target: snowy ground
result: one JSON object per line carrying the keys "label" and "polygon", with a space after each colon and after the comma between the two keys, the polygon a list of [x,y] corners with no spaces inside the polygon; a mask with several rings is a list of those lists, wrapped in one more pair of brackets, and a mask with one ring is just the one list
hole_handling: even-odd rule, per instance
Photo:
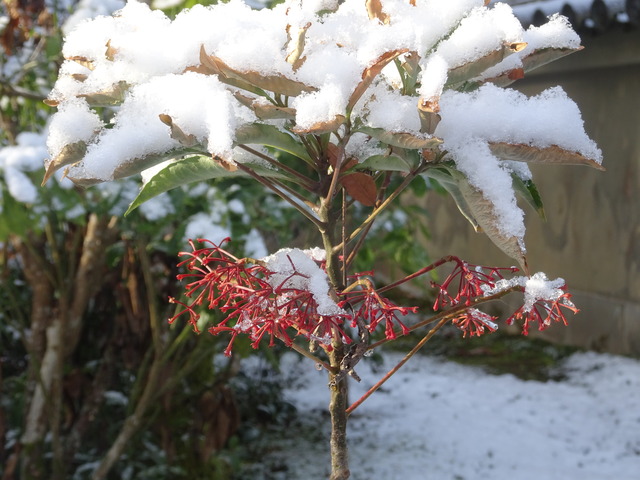
{"label": "snowy ground", "polygon": [[[425,356],[414,358],[352,415],[349,433],[352,479],[453,480],[471,479],[514,480],[640,480],[640,361],[592,352],[572,355],[561,367],[566,379],[559,382],[523,381],[511,375],[490,375],[479,369]],[[296,428],[292,427],[290,442],[264,459],[265,463],[279,463],[287,469],[267,477],[283,479],[328,479],[328,444],[324,441],[307,441],[296,436]],[[300,381],[287,390],[287,396],[306,419],[306,429],[327,428],[326,406],[327,402],[326,377],[307,362],[299,363],[291,357],[283,370],[300,369]],[[372,375],[370,359],[368,365],[358,365],[363,384],[354,384],[351,391],[355,400],[384,372]],[[384,366],[389,368],[402,357],[389,353]]]}

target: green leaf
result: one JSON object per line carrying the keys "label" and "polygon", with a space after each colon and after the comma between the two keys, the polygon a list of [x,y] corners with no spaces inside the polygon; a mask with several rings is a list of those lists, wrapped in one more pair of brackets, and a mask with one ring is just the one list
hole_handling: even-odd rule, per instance
{"label": "green leaf", "polygon": [[280,130],[276,127],[272,125],[253,123],[254,124],[245,125],[239,128],[235,133],[236,144],[258,144],[267,146],[287,152],[310,163],[313,163],[306,149],[292,136]]}
{"label": "green leaf", "polygon": [[534,209],[542,220],[546,221],[546,215],[541,197],[533,181],[521,179],[518,175],[512,174],[514,190],[524,201]]}
{"label": "green leaf", "polygon": [[413,168],[407,161],[400,157],[395,155],[375,155],[368,158],[364,161],[356,166],[356,169],[367,169],[377,171],[397,171],[409,173]]}
{"label": "green leaf", "polygon": [[29,229],[33,227],[34,223],[29,214],[30,210],[27,205],[18,201],[12,196],[11,196],[6,188],[2,188],[2,193],[1,197],[2,205],[2,215],[0,215],[0,242],[6,242],[10,235],[14,235],[20,237],[24,237]]}
{"label": "green leaf", "polygon": [[470,223],[476,232],[482,231],[458,185],[458,181],[462,180],[464,177],[462,173],[452,168],[430,168],[423,175],[429,178],[435,179],[442,186],[455,202],[460,212]]}
{"label": "green leaf", "polygon": [[[141,189],[138,195],[130,205],[125,215],[127,215],[143,203],[160,194],[182,185],[217,178],[247,176],[241,170],[229,171],[208,157],[202,156],[194,156],[177,161],[168,165],[153,176],[148,181]],[[251,169],[264,176],[282,176],[280,172],[258,165],[251,165]]]}

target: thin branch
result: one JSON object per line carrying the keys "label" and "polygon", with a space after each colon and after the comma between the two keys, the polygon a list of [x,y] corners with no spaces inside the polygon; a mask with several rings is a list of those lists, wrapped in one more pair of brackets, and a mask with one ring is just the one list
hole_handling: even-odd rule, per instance
{"label": "thin branch", "polygon": [[245,145],[241,144],[238,147],[268,162],[272,165],[290,174],[300,181],[304,188],[310,191],[314,191],[316,189],[315,182],[303,174],[271,157],[249,147]]}
{"label": "thin branch", "polygon": [[426,336],[421,339],[414,347],[411,351],[407,353],[403,359],[393,368],[388,372],[359,399],[350,406],[346,411],[347,415],[349,415],[370,396],[377,390],[409,360],[416,353],[431,339],[436,332],[450,320],[451,314],[441,319],[436,326],[431,329]]}
{"label": "thin branch", "polygon": [[[395,190],[377,207],[371,212],[367,218],[363,221],[359,227],[354,230],[346,241],[348,243],[354,240],[359,235],[367,229],[367,226],[399,196],[411,182],[415,179],[422,169],[423,164],[421,163],[414,171],[407,175],[399,187]],[[336,251],[340,251],[342,248],[342,244],[334,246]]]}
{"label": "thin branch", "polygon": [[270,181],[254,172],[253,170],[239,163],[236,166],[244,172],[272,191],[295,208],[306,217],[319,229],[325,228],[324,224],[303,206],[294,201],[292,198],[281,191]]}
{"label": "thin branch", "polygon": [[[499,299],[512,292],[519,291],[523,291],[523,287],[518,285],[517,285],[488,296],[482,297],[477,297],[471,300],[467,303],[461,304],[448,310],[439,313],[427,319],[408,327],[409,332],[414,331],[427,325],[431,324],[449,316],[455,316],[468,309],[484,303]],[[385,338],[368,346],[367,350],[372,350],[395,339],[389,339]]]}
{"label": "thin branch", "polygon": [[306,348],[295,343],[291,343],[290,348],[291,348],[305,357],[313,361],[316,365],[320,365],[326,370],[331,373],[336,374],[337,370],[327,363],[323,361],[308,351]]}

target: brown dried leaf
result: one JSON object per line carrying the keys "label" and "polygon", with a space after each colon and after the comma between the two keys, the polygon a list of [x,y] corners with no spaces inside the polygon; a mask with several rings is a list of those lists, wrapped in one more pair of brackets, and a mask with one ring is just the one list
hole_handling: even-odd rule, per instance
{"label": "brown dried leaf", "polygon": [[90,60],[83,56],[71,56],[73,57],[68,57],[65,59],[72,61],[73,61],[89,69],[89,70],[93,70],[95,68],[94,63],[92,60]]}
{"label": "brown dried leaf", "polygon": [[496,156],[504,160],[509,160],[530,163],[559,164],[568,165],[585,165],[604,171],[604,167],[592,159],[587,158],[576,152],[567,150],[555,145],[548,147],[537,147],[524,144],[514,144],[503,142],[488,143],[492,153]]}
{"label": "brown dried leaf", "polygon": [[115,56],[118,52],[119,51],[115,48],[111,46],[111,40],[108,40],[106,44],[106,49],[105,54],[106,58],[110,61],[114,61],[115,57]]}
{"label": "brown dried leaf", "polygon": [[366,8],[370,19],[378,19],[381,23],[386,24],[390,23],[390,18],[387,14],[383,12],[381,0],[366,0]]}
{"label": "brown dried leaf", "polygon": [[359,202],[366,206],[374,206],[377,199],[377,188],[374,179],[368,174],[361,172],[353,172],[355,173],[350,173],[340,178],[340,182],[350,196]]}
{"label": "brown dried leaf", "polygon": [[85,142],[80,141],[70,144],[64,146],[55,158],[51,160],[47,167],[42,183],[43,186],[56,171],[60,170],[62,167],[79,162],[84,156],[86,154],[87,146]]}
{"label": "brown dried leaf", "polygon": [[575,52],[581,51],[585,48],[582,46],[574,49],[568,48],[548,48],[536,50],[522,59],[523,68],[526,73],[539,67]]}
{"label": "brown dried leaf", "polygon": [[402,54],[409,52],[409,49],[400,49],[386,52],[376,59],[372,65],[364,70],[362,74],[362,79],[351,95],[347,107],[347,111],[351,111],[357,102],[368,88],[376,77],[386,66],[390,62]]}
{"label": "brown dried leaf", "polygon": [[484,80],[484,82],[490,82],[502,87],[510,85],[515,81],[524,78],[525,73],[558,59],[575,52],[582,50],[585,47],[581,47],[574,49],[565,48],[563,49],[553,48],[539,49],[524,57],[521,60],[523,67],[506,71],[494,77]]}
{"label": "brown dried leaf", "polygon": [[305,60],[306,59],[302,55],[304,49],[306,32],[311,27],[311,22],[309,22],[301,28],[297,28],[294,36],[291,36],[291,25],[287,25],[287,34],[289,39],[288,44],[290,51],[285,60],[292,65],[295,72],[301,67]]}
{"label": "brown dried leaf", "polygon": [[435,130],[441,119],[440,115],[438,114],[439,110],[439,105],[437,100],[427,100],[421,98],[418,103],[418,109],[421,125],[421,132],[431,135],[435,132]]}
{"label": "brown dried leaf", "polygon": [[250,97],[242,94],[239,92],[234,92],[233,95],[241,104],[253,110],[257,117],[262,120],[273,119],[294,119],[296,111],[292,108],[279,106],[269,103],[261,101],[261,98]]}
{"label": "brown dried leaf", "polygon": [[[213,72],[217,69],[219,78],[224,81],[231,84],[228,80],[236,80],[252,86],[248,91],[255,91],[255,87],[288,96],[296,96],[304,92],[308,92],[317,91],[317,88],[310,86],[298,81],[290,79],[283,75],[279,74],[274,74],[266,75],[256,71],[241,72],[232,68],[219,58],[211,55],[205,55],[203,47],[201,50],[201,60],[203,64],[210,68]],[[203,60],[203,56],[208,58]]]}
{"label": "brown dried leaf", "polygon": [[358,131],[366,134],[386,144],[407,149],[429,149],[434,148],[442,143],[442,139],[435,137],[427,137],[417,136],[416,134],[405,132],[390,132],[381,128],[365,127],[359,127]]}
{"label": "brown dried leaf", "polygon": [[297,134],[318,134],[329,133],[334,131],[338,128],[345,122],[346,118],[342,115],[337,115],[331,120],[317,123],[308,128],[303,128],[295,127],[291,130]]}
{"label": "brown dried leaf", "polygon": [[235,172],[238,168],[236,164],[219,156],[213,155],[212,156],[213,161],[222,167],[226,170],[230,172]]}
{"label": "brown dried leaf", "polygon": [[198,143],[197,138],[192,134],[186,134],[180,127],[175,124],[170,116],[166,114],[159,114],[159,120],[170,128],[170,137],[177,141],[182,145],[186,147],[192,147]]}
{"label": "brown dried leaf", "polygon": [[464,64],[452,69],[448,71],[447,86],[453,86],[458,85],[466,81],[478,76],[488,69],[499,63],[510,55],[523,50],[527,44],[523,42],[516,42],[518,43],[503,44],[499,49],[495,50],[480,58]]}
{"label": "brown dried leaf", "polygon": [[[339,147],[332,143],[327,144],[327,155],[329,163],[332,168],[336,168],[337,159],[339,154]],[[344,160],[341,171],[346,171],[352,168],[358,164],[358,160],[353,158]]]}
{"label": "brown dried leaf", "polygon": [[493,203],[486,199],[481,192],[469,184],[465,178],[460,178],[457,183],[460,191],[469,208],[469,212],[475,220],[477,224],[493,243],[506,254],[517,261],[525,272],[528,272],[524,246],[522,240],[515,236],[505,235],[498,227],[497,217]]}

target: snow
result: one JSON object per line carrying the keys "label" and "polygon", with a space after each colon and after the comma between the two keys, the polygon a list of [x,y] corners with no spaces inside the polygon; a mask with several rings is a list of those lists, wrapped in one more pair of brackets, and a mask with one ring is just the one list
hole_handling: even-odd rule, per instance
{"label": "snow", "polygon": [[[561,381],[523,381],[509,374],[491,375],[478,368],[461,365],[433,357],[417,355],[354,412],[350,419],[348,434],[352,480],[383,478],[387,480],[458,480],[462,479],[529,480],[605,479],[636,480],[640,466],[640,361],[612,355],[590,352],[573,354],[556,371],[567,377]],[[309,425],[317,417],[314,412],[326,411],[328,400],[326,373],[317,371],[309,361],[289,354],[280,369],[294,374],[298,380],[286,389],[286,395]],[[293,450],[273,453],[268,459],[279,459],[288,469],[285,476],[272,478],[328,478],[328,441],[306,442],[302,439],[292,438]],[[384,366],[373,373],[374,361],[364,358],[356,370],[362,378],[362,384],[350,382],[352,402],[402,358],[400,354],[384,353]],[[329,417],[323,416],[317,421],[326,426]]]}
{"label": "snow", "polygon": [[273,288],[281,287],[304,290],[311,293],[318,306],[317,310],[320,315],[328,316],[344,314],[344,312],[329,295],[329,281],[327,275],[317,264],[318,252],[315,248],[308,252],[295,248],[285,248],[262,259],[266,264],[267,269],[273,273],[267,280]]}
{"label": "snow", "polygon": [[529,145],[541,148],[557,145],[569,151],[577,152],[598,163],[602,163],[602,152],[584,131],[584,124],[577,105],[558,87],[548,89],[536,96],[530,97],[511,89],[502,89],[489,83],[469,94],[445,90],[440,99],[441,120],[434,134],[444,139],[443,147],[453,153],[453,158],[459,170],[465,174],[471,184],[483,192],[484,196],[494,204],[498,221],[498,226],[504,234],[520,238],[524,236],[525,229],[522,212],[517,205],[514,191],[511,187],[510,168],[491,153],[488,142],[504,142]]}
{"label": "snow", "polygon": [[[349,153],[364,155],[384,143],[367,145],[353,133],[362,125],[423,137],[418,104],[428,100],[442,118],[434,134],[443,140],[442,148],[491,206],[499,232],[523,245],[525,229],[522,211],[517,204],[511,178],[514,171],[524,178],[531,177],[527,168],[495,157],[488,142],[507,142],[543,148],[552,146],[578,153],[598,163],[603,159],[600,150],[587,136],[578,108],[559,87],[530,98],[517,92],[487,84],[472,92],[454,92],[449,87],[462,85],[466,65],[485,65],[487,56],[502,52],[505,45],[516,44],[523,48],[486,71],[470,73],[478,83],[522,65],[523,58],[540,48],[578,49],[580,40],[566,19],[555,15],[545,26],[524,30],[508,5],[499,2],[486,7],[483,0],[383,1],[379,18],[370,18],[363,0],[289,0],[274,7],[256,10],[240,0],[183,10],[173,19],[143,3],[132,0],[112,16],[79,21],[66,37],[63,52],[67,59],[49,99],[60,104],[54,117],[48,147],[53,159],[66,144],[87,143],[87,152],[82,161],[69,167],[69,176],[80,182],[108,181],[125,176],[170,157],[181,158],[187,147],[219,157],[231,164],[238,160],[236,133],[243,125],[259,121],[255,114],[236,100],[234,82],[253,82],[261,88],[243,92],[266,102],[285,105],[295,111],[295,121],[266,121],[292,133],[351,122],[341,129]],[[419,61],[419,92],[403,91],[394,61],[373,79],[363,75],[384,54],[396,53],[401,48]],[[127,90],[107,124],[89,109],[96,94],[107,95],[115,89]],[[368,86],[350,113],[346,111],[353,93],[364,78]],[[286,61],[296,46],[301,48],[298,61]],[[204,68],[200,56],[201,49],[211,58]],[[174,127],[170,128],[165,121],[168,114]],[[448,77],[455,68],[457,80]]]}
{"label": "snow", "polygon": [[44,146],[44,136],[36,133],[27,132],[23,132],[17,135],[16,141],[17,145],[0,148],[0,171],[3,175],[6,183],[9,194],[19,202],[28,203],[35,203],[38,196],[38,190],[26,173],[38,170],[42,167],[42,163],[47,156],[47,152]]}

